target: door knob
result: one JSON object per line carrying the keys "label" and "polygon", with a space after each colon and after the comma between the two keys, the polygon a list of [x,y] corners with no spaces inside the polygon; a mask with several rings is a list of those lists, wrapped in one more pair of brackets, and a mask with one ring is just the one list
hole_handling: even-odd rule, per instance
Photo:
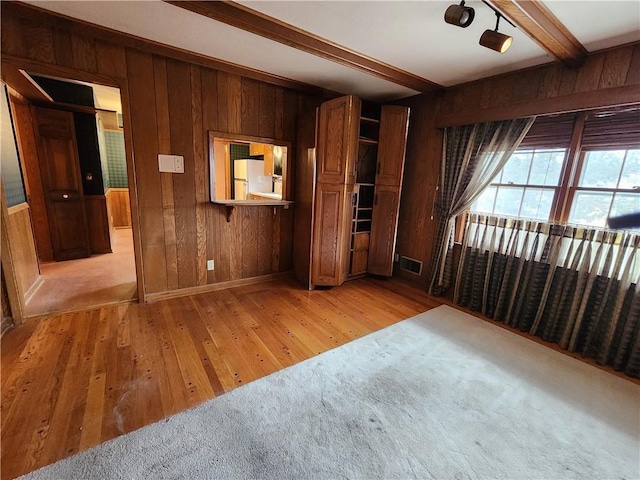
{"label": "door knob", "polygon": [[69,195],[68,194],[64,194],[63,193],[62,198],[67,199],[69,198]]}

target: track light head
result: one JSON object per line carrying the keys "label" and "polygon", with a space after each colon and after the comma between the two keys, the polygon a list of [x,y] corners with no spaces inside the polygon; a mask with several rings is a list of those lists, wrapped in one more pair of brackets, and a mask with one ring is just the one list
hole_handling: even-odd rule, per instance
{"label": "track light head", "polygon": [[491,49],[500,53],[504,53],[508,50],[512,43],[512,37],[498,32],[497,30],[486,30],[482,35],[480,39],[479,44],[487,48]]}
{"label": "track light head", "polygon": [[480,39],[479,44],[487,48],[491,49],[500,53],[504,53],[508,50],[512,43],[513,39],[512,37],[498,32],[500,18],[505,18],[497,11],[495,11],[496,17],[496,25],[495,30],[485,30]]}
{"label": "track light head", "polygon": [[445,22],[450,24],[464,28],[468,27],[472,22],[475,16],[475,12],[473,8],[464,6],[465,2],[466,1],[462,0],[460,5],[453,5],[449,6],[445,12],[445,17],[444,15]]}

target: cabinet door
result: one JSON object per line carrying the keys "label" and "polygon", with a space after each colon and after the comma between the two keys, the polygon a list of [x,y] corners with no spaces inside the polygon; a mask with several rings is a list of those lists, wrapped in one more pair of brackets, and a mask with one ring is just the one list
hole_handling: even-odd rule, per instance
{"label": "cabinet door", "polygon": [[343,283],[348,271],[348,255],[349,251],[348,236],[349,232],[348,227],[351,219],[349,210],[350,206],[346,199],[351,197],[351,188],[346,185],[336,185],[318,184],[316,190],[313,244],[312,284],[322,286],[336,286]]}
{"label": "cabinet door", "polygon": [[355,167],[358,144],[359,120],[361,101],[353,96],[344,96],[325,102],[320,106],[317,142],[318,183],[333,184],[353,184],[355,180]]}
{"label": "cabinet door", "polygon": [[393,258],[395,247],[399,207],[400,187],[386,186],[376,186],[376,190],[374,203],[369,247],[367,272],[371,274],[386,276],[391,276],[393,271]]}
{"label": "cabinet door", "polygon": [[409,108],[400,106],[383,106],[381,111],[379,141],[378,145],[377,170],[375,184],[400,187],[402,183],[402,179],[408,130]]}

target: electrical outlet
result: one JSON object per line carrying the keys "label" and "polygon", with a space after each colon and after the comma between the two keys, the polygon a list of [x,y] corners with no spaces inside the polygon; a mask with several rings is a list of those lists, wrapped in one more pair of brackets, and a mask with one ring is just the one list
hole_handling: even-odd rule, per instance
{"label": "electrical outlet", "polygon": [[207,270],[211,271],[214,270],[214,260],[207,260]]}
{"label": "electrical outlet", "polygon": [[174,156],[174,169],[175,173],[184,173],[184,157],[182,156]]}

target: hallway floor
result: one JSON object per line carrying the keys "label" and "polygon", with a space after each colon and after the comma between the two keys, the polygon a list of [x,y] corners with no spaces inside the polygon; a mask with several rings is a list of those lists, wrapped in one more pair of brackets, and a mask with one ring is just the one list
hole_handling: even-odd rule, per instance
{"label": "hallway floor", "polygon": [[79,309],[136,299],[137,295],[135,263],[133,250],[132,229],[115,229],[112,238],[113,253],[94,255],[89,258],[59,262],[45,263],[40,265],[43,282],[26,306],[26,316],[32,316]]}

